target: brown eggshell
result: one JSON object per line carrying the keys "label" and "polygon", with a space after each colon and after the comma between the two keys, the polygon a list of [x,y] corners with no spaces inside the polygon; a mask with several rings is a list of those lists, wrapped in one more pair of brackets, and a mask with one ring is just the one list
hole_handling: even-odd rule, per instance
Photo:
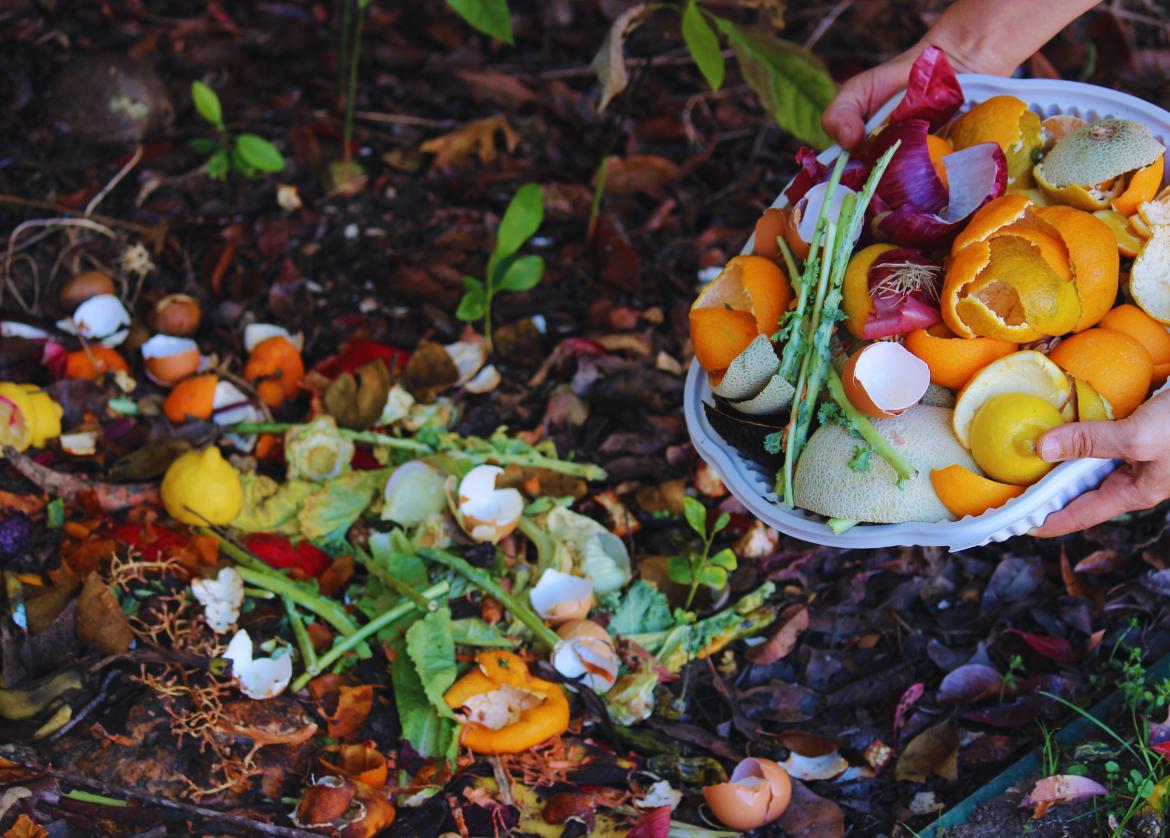
{"label": "brown eggshell", "polygon": [[144,359],[144,366],[149,375],[159,383],[165,386],[172,386],[197,371],[200,363],[200,356],[198,350],[172,354],[167,356]]}
{"label": "brown eggshell", "polygon": [[803,240],[799,231],[799,225],[802,214],[799,209],[795,209],[789,214],[785,231],[785,238],[794,255],[801,260],[806,260],[809,255],[811,245]]}
{"label": "brown eggshell", "polygon": [[783,256],[777,241],[777,237],[784,236],[787,240],[787,229],[791,212],[787,210],[775,208],[769,208],[757,222],[755,229],[755,237],[753,249],[754,254],[772,260],[778,260]]}
{"label": "brown eggshell", "polygon": [[155,331],[165,335],[177,337],[190,337],[197,331],[201,321],[201,307],[195,299],[185,294],[170,294],[159,300],[151,310],[147,318],[150,325]]}
{"label": "brown eggshell", "polygon": [[82,303],[93,297],[101,295],[116,295],[117,291],[114,282],[108,275],[96,270],[88,270],[76,274],[64,283],[59,294],[58,299],[62,308],[71,314]]}
{"label": "brown eggshell", "polygon": [[790,777],[786,770],[770,759],[755,758],[773,791],[772,801],[768,808],[768,821],[773,820],[781,815],[787,808],[791,799],[792,786]]}
{"label": "brown eggshell", "polygon": [[582,638],[589,638],[599,640],[612,646],[613,641],[606,631],[597,624],[589,620],[579,619],[566,622],[556,632],[563,641],[570,641]]}
{"label": "brown eggshell", "polygon": [[892,418],[899,414],[885,411],[875,403],[864,386],[855,376],[855,372],[858,360],[868,347],[864,347],[851,356],[841,376],[844,392],[849,402],[859,411],[872,418]]}
{"label": "brown eggshell", "polygon": [[751,786],[734,783],[727,783],[704,787],[703,794],[706,802],[712,813],[724,824],[730,828],[742,832],[756,829],[769,821],[769,803],[774,797],[774,793],[767,781],[763,780]]}

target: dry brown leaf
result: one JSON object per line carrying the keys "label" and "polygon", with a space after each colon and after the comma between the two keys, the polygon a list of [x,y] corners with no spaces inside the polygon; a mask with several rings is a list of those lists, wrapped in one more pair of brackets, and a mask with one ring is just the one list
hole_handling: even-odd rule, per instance
{"label": "dry brown leaf", "polygon": [[536,93],[512,75],[496,71],[477,72],[460,70],[455,73],[471,88],[474,99],[478,102],[493,103],[513,109],[537,100]]}
{"label": "dry brown leaf", "polygon": [[646,4],[639,4],[626,9],[614,20],[598,52],[591,63],[590,68],[597,76],[602,85],[602,95],[597,109],[599,113],[604,111],[613,98],[628,86],[628,76],[625,65],[624,44],[630,33],[658,7],[647,10]]}
{"label": "dry brown leaf", "polygon": [[454,385],[459,380],[459,372],[449,353],[440,345],[431,341],[422,340],[406,365],[403,382],[407,390],[420,402],[431,403],[439,393]]}
{"label": "dry brown leaf", "polygon": [[605,193],[616,195],[632,195],[643,193],[658,198],[665,198],[664,188],[678,175],[678,166],[667,158],[655,155],[632,155],[625,158],[610,156],[606,172]]}
{"label": "dry brown leaf", "polygon": [[664,482],[655,486],[645,486],[637,490],[635,497],[640,506],[647,512],[652,514],[664,510],[668,511],[673,515],[684,515],[684,499],[686,492],[686,478],[678,479]]}
{"label": "dry brown leaf", "polygon": [[750,647],[745,654],[749,661],[761,666],[768,666],[782,659],[790,653],[795,646],[801,632],[807,629],[809,625],[808,609],[800,605],[793,605],[785,609],[779,617],[780,627],[765,643]]}
{"label": "dry brown leaf", "polygon": [[437,154],[432,165],[445,173],[466,167],[474,153],[484,165],[489,165],[497,159],[495,140],[496,131],[502,132],[506,148],[510,152],[515,150],[520,140],[519,134],[511,127],[503,113],[495,116],[466,123],[450,133],[427,141],[420,148],[420,152]]}
{"label": "dry brown leaf", "polygon": [[122,654],[128,650],[135,636],[125,614],[114,595],[98,573],[94,573],[88,577],[77,600],[76,609],[76,628],[78,642],[84,647],[95,649],[105,655]]}
{"label": "dry brown leaf", "polygon": [[815,794],[797,780],[792,783],[791,800],[786,810],[778,818],[777,823],[787,835],[811,838],[843,838],[845,831],[844,812],[838,805]]}
{"label": "dry brown leaf", "polygon": [[22,814],[17,820],[15,824],[4,834],[3,838],[47,838],[50,834],[48,830],[38,825],[30,818],[26,815]]}
{"label": "dry brown leaf", "polygon": [[913,739],[906,747],[897,762],[895,769],[896,780],[908,780],[914,782],[924,782],[929,774],[933,773],[952,783],[957,782],[957,757],[960,744],[960,739],[952,720],[949,719],[924,731]]}
{"label": "dry brown leaf", "polygon": [[22,512],[31,517],[36,517],[41,514],[47,502],[47,496],[27,495],[20,495],[0,490],[0,508],[4,509],[9,512]]}
{"label": "dry brown leaf", "polygon": [[385,406],[391,386],[390,374],[385,364],[380,358],[361,366],[355,374],[343,373],[332,382],[326,391],[323,400],[326,411],[334,417],[339,427],[362,431],[372,428],[377,422]]}

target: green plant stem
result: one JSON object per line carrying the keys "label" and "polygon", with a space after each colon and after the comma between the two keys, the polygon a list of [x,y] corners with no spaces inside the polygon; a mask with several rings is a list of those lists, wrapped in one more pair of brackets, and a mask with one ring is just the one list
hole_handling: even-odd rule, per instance
{"label": "green plant stem", "polygon": [[[327,652],[318,659],[318,665],[321,671],[325,670],[344,654],[354,648],[360,643],[386,626],[402,618],[418,607],[413,602],[407,601],[401,603],[380,615],[365,625],[354,634],[337,643]],[[437,598],[447,593],[450,588],[449,583],[441,582],[423,591],[422,595],[429,598]],[[292,689],[294,693],[304,688],[312,677],[306,671],[293,684]]]}
{"label": "green plant stem", "polygon": [[609,155],[605,155],[602,159],[597,170],[594,194],[592,199],[587,229],[586,242],[592,242],[595,232],[600,210],[601,201],[603,197],[608,168]]}
{"label": "green plant stem", "polygon": [[[418,452],[422,454],[435,453],[431,447],[411,439],[405,439],[384,434],[339,428],[338,433],[342,436],[355,442],[361,442],[374,445]],[[288,423],[264,422],[244,422],[224,426],[220,429],[227,433],[251,434],[260,433],[281,434],[300,425]]]}
{"label": "green plant stem", "polygon": [[864,440],[870,444],[875,450],[895,471],[899,478],[899,482],[916,479],[919,475],[916,467],[902,456],[875,428],[869,418],[856,409],[847,398],[839,375],[830,363],[826,371],[826,377],[830,392],[840,408],[852,421]]}
{"label": "green plant stem", "polygon": [[287,595],[282,595],[282,599],[296,640],[301,653],[306,673],[314,676],[320,672],[316,653],[303,621],[292,598]]}
{"label": "green plant stem", "polygon": [[342,16],[337,64],[338,69],[337,86],[337,96],[340,102],[345,93],[345,69],[347,65],[347,58],[350,45],[350,34],[352,7],[356,0],[342,0]]}
{"label": "green plant stem", "polygon": [[787,275],[795,281],[800,275],[800,268],[797,260],[786,240],[783,236],[777,236],[776,239],[784,260],[787,270]]}
{"label": "green plant stem", "polygon": [[[346,94],[343,139],[343,149],[342,160],[348,163],[351,159],[351,144],[358,70],[361,47],[361,36],[364,19],[364,4],[359,1],[356,13],[352,15],[353,31],[350,38],[349,51],[348,57],[350,61],[348,82]],[[347,8],[350,0],[345,0]]]}
{"label": "green plant stem", "polygon": [[489,270],[488,274],[485,278],[485,299],[484,328],[486,349],[489,354],[494,354],[494,348],[492,336],[491,314],[492,310],[492,302],[494,294],[494,279],[492,275],[493,271]]}
{"label": "green plant stem", "polygon": [[[359,630],[349,619],[340,606],[325,599],[308,594],[283,577],[254,571],[249,568],[241,566],[236,569],[245,582],[290,598],[298,605],[319,616],[346,637],[355,635]],[[367,648],[364,657],[370,654]]]}
{"label": "green plant stem", "polygon": [[555,471],[590,481],[604,481],[607,475],[604,469],[592,463],[580,463],[548,458],[542,455],[522,454],[511,454],[496,452],[474,452],[465,454],[472,462],[478,465],[490,462],[505,465],[512,463]]}
{"label": "green plant stem", "polygon": [[704,533],[704,550],[702,555],[697,563],[691,565],[692,576],[691,585],[685,605],[685,610],[690,610],[695,595],[700,584],[699,580],[706,567],[711,545],[715,535],[713,532],[709,538]]}
{"label": "green plant stem", "polygon": [[419,608],[425,612],[437,611],[438,603],[428,598],[410,586],[395,577],[375,562],[373,558],[358,546],[351,543],[355,558],[361,564],[373,575],[386,586],[412,602]]}
{"label": "green plant stem", "polygon": [[418,553],[425,559],[445,566],[457,572],[473,584],[496,599],[510,611],[512,615],[533,632],[537,639],[551,650],[555,649],[561,642],[560,638],[527,606],[502,588],[497,581],[486,572],[470,565],[463,559],[445,551],[433,548],[421,548]]}

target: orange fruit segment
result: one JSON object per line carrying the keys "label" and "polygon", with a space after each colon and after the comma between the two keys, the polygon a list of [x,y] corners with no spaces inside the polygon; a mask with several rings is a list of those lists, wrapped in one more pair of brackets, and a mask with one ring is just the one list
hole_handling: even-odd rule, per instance
{"label": "orange fruit segment", "polygon": [[989,338],[958,339],[943,323],[928,330],[916,330],[907,334],[905,340],[906,349],[928,364],[931,375],[931,381],[942,386],[957,390],[963,388],[974,374],[994,361],[1018,350],[1018,344]]}
{"label": "orange fruit segment", "polygon": [[1041,123],[1042,138],[1047,149],[1073,131],[1084,126],[1086,121],[1072,115],[1063,114],[1045,118]]}
{"label": "orange fruit segment", "polygon": [[1127,258],[1134,258],[1140,250],[1145,238],[1140,233],[1130,218],[1114,210],[1099,210],[1092,214],[1105,223],[1113,234],[1116,241],[1119,254]]}
{"label": "orange fruit segment", "polygon": [[931,481],[940,501],[958,518],[981,515],[988,510],[1002,506],[1009,500],[1023,494],[1027,487],[997,482],[981,476],[961,465],[955,464],[943,469],[936,469],[931,472]]}
{"label": "orange fruit segment", "polygon": [[956,151],[984,142],[997,142],[1007,159],[1009,187],[1029,188],[1033,185],[1032,170],[1034,152],[1043,147],[1040,117],[1028,109],[1027,104],[1016,97],[1003,95],[989,98],[960,117],[952,126],[949,137]]}
{"label": "orange fruit segment", "polygon": [[1164,173],[1164,154],[1152,164],[1134,173],[1125,191],[1111,203],[1114,210],[1126,216],[1134,215],[1142,203],[1152,200],[1161,186]]}
{"label": "orange fruit segment", "polygon": [[[1081,312],[1073,331],[1080,332],[1096,324],[1112,307],[1116,300],[1119,283],[1119,257],[1114,236],[1106,223],[1089,213],[1062,206],[1051,206],[1035,210],[1038,217],[1057,231],[1067,246],[1074,273],[1076,290]],[[1061,332],[1050,332],[1055,336]]]}
{"label": "orange fruit segment", "polygon": [[949,181],[946,168],[941,159],[955,151],[954,147],[946,139],[933,135],[927,135],[926,140],[929,157],[935,170],[945,187],[949,189]]}
{"label": "orange fruit segment", "polygon": [[706,308],[693,311],[690,316],[690,332],[695,355],[702,367],[709,372],[725,370],[737,356],[741,354],[759,334],[756,318],[750,312],[719,308]]}
{"label": "orange fruit segment", "polygon": [[1153,376],[1153,362],[1150,352],[1134,337],[1112,329],[1094,328],[1065,339],[1050,351],[1049,359],[1063,370],[1085,381],[1112,406],[1115,419],[1122,419],[1131,414],[1146,398]]}
{"label": "orange fruit segment", "polygon": [[201,419],[210,418],[214,409],[214,398],[219,376],[214,374],[189,377],[179,383],[168,396],[163,405],[163,411],[173,424],[180,424],[189,416]]}

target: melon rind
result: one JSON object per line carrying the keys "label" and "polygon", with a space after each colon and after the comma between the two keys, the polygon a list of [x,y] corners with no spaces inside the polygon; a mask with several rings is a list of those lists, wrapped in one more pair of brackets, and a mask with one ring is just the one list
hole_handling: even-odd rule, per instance
{"label": "melon rind", "polygon": [[924,405],[949,409],[954,409],[957,398],[955,391],[932,381],[920,403]]}
{"label": "melon rind", "polygon": [[952,410],[919,404],[895,418],[873,420],[874,427],[888,440],[901,449],[906,457],[918,470],[918,477],[898,489],[896,472],[876,453],[870,456],[868,472],[856,472],[848,466],[860,441],[837,423],[823,424],[812,436],[798,462],[793,479],[793,498],[797,506],[825,516],[873,523],[934,522],[958,519],[940,502],[930,479],[931,471],[955,464],[962,465],[979,475],[983,474],[969,453],[960,445],[951,428]]}
{"label": "melon rind", "polygon": [[780,375],[776,374],[772,376],[768,383],[758,395],[745,401],[737,402],[729,402],[734,409],[742,413],[753,415],[772,415],[782,412],[791,406],[795,393],[795,387]]}
{"label": "melon rind", "polygon": [[732,361],[717,384],[712,384],[711,389],[715,395],[731,400],[747,399],[758,395],[778,369],[780,362],[767,335],[761,334],[754,339],[743,352]]}
{"label": "melon rind", "polygon": [[[1165,147],[1155,139],[1149,126],[1132,120],[1104,119],[1085,125],[1062,138],[1041,162],[1044,181],[1057,189],[1073,185],[1090,187],[1110,181],[1121,175],[1141,169],[1154,163],[1165,151]],[[1095,140],[1091,137],[1103,129],[1117,130],[1108,140]]]}
{"label": "melon rind", "polygon": [[1130,292],[1138,306],[1161,324],[1170,324],[1170,225],[1154,225],[1151,230],[1151,235],[1142,248],[1132,266],[1129,284]]}

